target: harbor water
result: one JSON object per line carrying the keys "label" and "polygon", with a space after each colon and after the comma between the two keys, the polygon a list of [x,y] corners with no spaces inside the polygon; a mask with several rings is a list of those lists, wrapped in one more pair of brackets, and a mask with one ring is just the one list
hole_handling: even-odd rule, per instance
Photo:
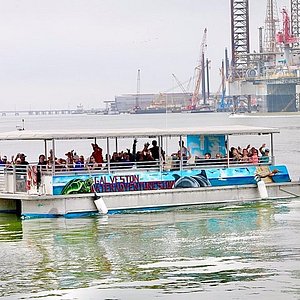
{"label": "harbor water", "polygon": [[[22,220],[11,214],[0,214],[0,299],[221,299],[300,299],[300,197],[292,199],[271,200],[232,206],[221,205],[198,206],[182,209],[120,214],[69,219],[63,218]],[[76,130],[92,128],[96,129],[109,128],[171,128],[237,124],[280,128],[281,133],[274,138],[276,163],[287,165],[293,180],[300,180],[300,115],[270,115],[232,116],[220,113],[209,114],[115,115],[111,116],[97,115],[15,116],[5,116],[0,119],[0,131],[14,130],[24,118],[25,130],[71,129]],[[45,145],[5,142],[0,147],[0,154],[10,156],[20,152],[26,153],[28,160],[36,160]],[[60,147],[61,154],[72,149],[86,156],[92,151],[89,142],[69,144],[65,141]],[[264,137],[260,136],[251,141],[251,145],[258,147],[264,142]],[[244,147],[250,142],[242,136],[234,145]]]}

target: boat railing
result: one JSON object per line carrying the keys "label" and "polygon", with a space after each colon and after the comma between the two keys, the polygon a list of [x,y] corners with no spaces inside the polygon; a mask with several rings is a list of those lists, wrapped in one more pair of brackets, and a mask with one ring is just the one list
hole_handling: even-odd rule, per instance
{"label": "boat railing", "polygon": [[272,165],[274,161],[274,157],[269,157],[269,160],[255,162],[247,161],[236,160],[231,158],[230,159],[224,158],[213,158],[209,159],[201,158],[193,158],[188,160],[184,160],[176,159],[170,157],[166,159],[166,164],[164,167],[165,170],[176,170],[185,169],[185,170],[198,168],[219,168],[248,166],[259,165]]}
{"label": "boat railing", "polygon": [[27,187],[29,177],[28,168],[30,168],[26,165],[10,165],[3,169],[2,175],[3,179],[3,192],[19,193],[23,193],[28,191],[28,185]]}
{"label": "boat railing", "polygon": [[55,169],[51,166],[39,166],[35,163],[27,165],[12,165],[6,168],[0,168],[0,191],[6,193],[34,193],[51,194],[51,184],[53,176],[73,176],[90,175],[102,173],[107,174],[142,171],[143,172],[155,172],[199,169],[237,167],[246,166],[264,166],[272,165],[274,161],[274,157],[270,157],[269,162],[259,162],[255,164],[243,161],[236,161],[232,159],[227,160],[226,158],[220,159],[208,159],[180,160],[171,158],[171,160],[167,157],[165,161],[149,161],[127,162],[119,162],[103,163],[102,167],[92,169],[87,167],[77,168],[63,168],[60,166],[55,166]]}

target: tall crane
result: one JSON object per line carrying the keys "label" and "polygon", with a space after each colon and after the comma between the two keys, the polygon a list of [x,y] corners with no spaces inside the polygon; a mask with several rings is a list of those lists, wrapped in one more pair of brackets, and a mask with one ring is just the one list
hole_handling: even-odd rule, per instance
{"label": "tall crane", "polygon": [[195,85],[193,95],[191,101],[191,108],[194,109],[196,108],[197,104],[199,101],[199,93],[201,80],[204,73],[204,67],[203,69],[204,63],[203,58],[204,60],[204,54],[207,46],[206,42],[207,38],[207,28],[205,28],[204,31],[201,44],[200,53],[200,57],[198,66],[195,69]]}
{"label": "tall crane", "polygon": [[177,84],[181,89],[183,93],[187,93],[187,92],[183,85],[175,75],[175,74],[172,73],[172,75],[174,78]]}
{"label": "tall crane", "polygon": [[291,32],[290,23],[290,19],[287,11],[284,7],[282,10],[283,20],[283,27],[282,31],[278,32],[277,35],[276,39],[279,44],[288,45],[295,43],[298,41],[298,37],[294,37]]}
{"label": "tall crane", "polygon": [[282,31],[278,32],[276,36],[276,42],[282,46],[284,50],[284,54],[287,66],[291,65],[290,64],[290,60],[289,58],[290,54],[290,51],[293,46],[293,44],[299,42],[299,37],[295,37],[291,32],[290,19],[287,11],[284,7],[282,10],[283,22],[283,26]]}

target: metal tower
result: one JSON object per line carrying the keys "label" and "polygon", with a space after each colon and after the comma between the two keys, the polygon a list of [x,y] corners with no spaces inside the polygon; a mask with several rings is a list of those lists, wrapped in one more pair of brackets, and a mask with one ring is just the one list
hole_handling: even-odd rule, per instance
{"label": "metal tower", "polygon": [[[291,31],[293,36],[300,37],[300,0],[291,0]],[[297,42],[292,45],[295,47],[299,47],[299,42]]]}
{"label": "metal tower", "polygon": [[267,5],[265,21],[264,38],[264,52],[269,53],[273,53],[278,51],[278,47],[276,43],[276,35],[279,30],[279,22],[277,6],[276,0],[267,0]]}
{"label": "metal tower", "polygon": [[243,78],[247,70],[248,62],[248,58],[247,54],[250,52],[249,31],[249,9],[248,0],[231,0],[231,30],[232,52],[232,73],[231,75],[233,79],[238,78]]}

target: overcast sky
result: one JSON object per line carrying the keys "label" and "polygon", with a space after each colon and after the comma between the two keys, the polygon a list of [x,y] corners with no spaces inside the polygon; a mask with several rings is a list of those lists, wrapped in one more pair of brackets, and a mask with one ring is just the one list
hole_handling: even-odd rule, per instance
{"label": "overcast sky", "polygon": [[[25,109],[74,108],[81,103],[86,108],[100,108],[104,100],[113,100],[115,95],[137,92],[137,70],[141,69],[140,93],[154,93],[171,91],[175,84],[172,73],[182,82],[187,81],[194,73],[194,69],[199,60],[201,42],[204,30],[207,26],[207,58],[211,60],[211,90],[217,91],[221,80],[219,70],[226,46],[230,53],[230,0],[47,0],[0,0],[0,87],[1,109]],[[257,50],[258,32],[257,28],[264,25],[267,0],[250,0],[251,51]],[[277,0],[279,11],[284,5],[289,9],[289,0]],[[173,91],[181,92],[179,88]]]}

